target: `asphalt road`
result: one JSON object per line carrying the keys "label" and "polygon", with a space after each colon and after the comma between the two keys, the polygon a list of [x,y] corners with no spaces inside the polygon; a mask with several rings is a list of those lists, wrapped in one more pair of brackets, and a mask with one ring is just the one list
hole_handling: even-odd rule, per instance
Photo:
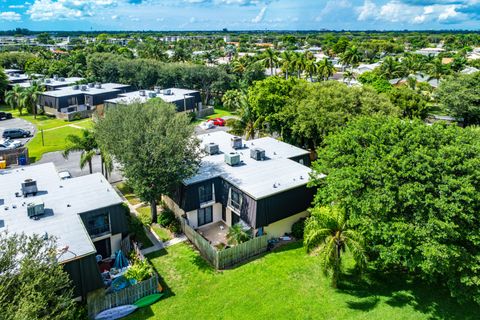
{"label": "asphalt road", "polygon": [[14,118],[6,120],[1,120],[0,123],[0,139],[2,135],[4,130],[7,129],[17,128],[21,129],[28,130],[32,133],[32,136],[28,138],[18,138],[13,140],[18,140],[25,144],[31,139],[32,139],[35,134],[36,130],[35,126],[31,123],[25,120],[18,118]]}

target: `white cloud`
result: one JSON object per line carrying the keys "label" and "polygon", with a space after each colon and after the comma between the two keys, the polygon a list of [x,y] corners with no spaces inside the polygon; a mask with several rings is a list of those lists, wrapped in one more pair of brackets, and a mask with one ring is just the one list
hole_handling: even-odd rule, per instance
{"label": "white cloud", "polygon": [[14,9],[20,9],[25,7],[25,5],[11,5],[7,8]]}
{"label": "white cloud", "polygon": [[262,22],[264,18],[266,13],[267,7],[265,7],[267,6],[263,7],[255,18],[253,19],[252,20],[253,23],[258,23]]}
{"label": "white cloud", "polygon": [[375,12],[377,11],[377,7],[376,6],[373,2],[369,0],[365,0],[363,5],[361,7],[357,8],[358,17],[356,18],[360,21],[364,21],[376,16]]}
{"label": "white cloud", "polygon": [[91,17],[97,14],[100,10],[118,5],[118,3],[123,1],[113,0],[39,0],[35,0],[27,12],[32,20],[38,21],[53,20],[67,20],[80,19],[86,17]]}
{"label": "white cloud", "polygon": [[21,15],[18,13],[10,11],[11,12],[0,12],[0,20],[7,21],[20,21],[21,19]]}

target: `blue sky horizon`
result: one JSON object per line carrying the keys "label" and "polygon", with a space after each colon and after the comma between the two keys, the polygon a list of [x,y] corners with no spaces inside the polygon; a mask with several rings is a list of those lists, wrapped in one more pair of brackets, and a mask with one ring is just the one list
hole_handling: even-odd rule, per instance
{"label": "blue sky horizon", "polygon": [[161,31],[212,31],[226,28],[233,31],[268,30],[414,30],[480,30],[480,0],[304,0],[300,1],[286,0],[29,0],[0,0],[0,30],[8,30],[19,28],[42,31],[140,31],[144,30]]}

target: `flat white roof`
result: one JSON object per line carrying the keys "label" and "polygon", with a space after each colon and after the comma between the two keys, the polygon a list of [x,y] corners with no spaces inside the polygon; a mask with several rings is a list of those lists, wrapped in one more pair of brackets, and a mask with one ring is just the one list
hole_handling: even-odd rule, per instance
{"label": "flat white roof", "polygon": [[[164,90],[169,90],[173,94],[167,95],[151,90],[144,90],[146,95],[142,96],[139,94],[142,90],[126,93],[119,94],[117,98],[106,100],[105,103],[126,104],[130,104],[135,102],[144,103],[152,98],[148,95],[152,93],[156,95],[155,98],[160,98],[164,101],[170,103],[177,101],[182,101],[185,99],[190,99],[195,97],[190,95],[198,92],[199,91],[176,88],[170,88]],[[160,91],[163,92],[163,90]]]}
{"label": "flat white roof", "polygon": [[[111,83],[100,84],[103,86],[100,88],[94,88],[96,87],[90,88],[86,84],[87,88],[84,92],[80,89],[74,89],[74,86],[63,87],[56,90],[43,92],[42,94],[47,96],[58,97],[68,96],[80,94],[89,95],[93,95],[105,93],[110,92],[114,92],[118,91],[120,93],[122,88],[129,87],[129,85],[120,84]],[[79,85],[80,88],[83,85]]]}
{"label": "flat white roof", "polygon": [[11,73],[9,74],[7,74],[8,81],[16,81],[20,80],[25,81],[29,79],[29,76],[27,74]]}
{"label": "flat white roof", "polygon": [[[308,151],[280,141],[270,137],[266,137],[242,142],[245,144],[244,148],[235,151],[231,146],[231,138],[235,136],[222,131],[197,136],[201,141],[201,148],[212,142],[219,145],[220,154],[212,155],[208,155],[203,158],[198,173],[194,176],[184,181],[187,185],[207,180],[216,177],[221,177],[230,183],[255,199],[259,199],[294,188],[307,184],[311,170],[310,168],[290,159],[291,158],[308,154]],[[226,153],[237,152],[240,156],[242,163],[236,166],[231,166],[225,163],[224,158]],[[264,150],[267,160],[258,161],[250,157],[250,150],[253,148],[260,148]]]}
{"label": "flat white roof", "polygon": [[[79,81],[81,81],[85,78],[77,77],[66,77],[68,78],[63,78],[64,80],[65,81],[55,80],[52,78],[47,79],[51,81],[47,84],[46,79],[44,81],[40,81],[40,85],[46,85],[52,87],[59,87],[66,86],[74,84]],[[26,88],[30,87],[32,84],[31,80],[26,82],[20,83],[19,82],[19,86]]]}
{"label": "flat white roof", "polygon": [[[37,234],[42,235],[47,234],[57,237],[58,247],[63,248],[68,245],[70,251],[60,256],[59,261],[64,262],[97,252],[95,248],[79,214],[86,212],[118,204],[123,201],[100,173],[65,180],[61,180],[53,163],[47,163],[38,165],[27,166],[16,169],[0,171],[0,227],[0,231],[5,230],[14,233]],[[15,192],[21,193],[21,183],[27,179],[32,179],[37,182],[38,192],[36,196],[22,197],[16,197]],[[37,220],[30,219],[27,214],[27,204],[33,202],[43,202],[47,213]]]}

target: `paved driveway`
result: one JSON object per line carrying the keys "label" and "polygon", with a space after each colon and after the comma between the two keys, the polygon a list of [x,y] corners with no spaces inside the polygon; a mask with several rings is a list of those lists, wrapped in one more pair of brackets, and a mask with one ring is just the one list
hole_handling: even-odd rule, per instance
{"label": "paved driveway", "polygon": [[5,129],[20,128],[20,129],[29,130],[32,134],[32,136],[28,138],[20,138],[14,140],[20,140],[24,144],[25,144],[31,139],[32,139],[35,134],[36,130],[35,126],[31,123],[25,120],[18,118],[11,118],[13,119],[1,120],[0,123],[0,138]]}

